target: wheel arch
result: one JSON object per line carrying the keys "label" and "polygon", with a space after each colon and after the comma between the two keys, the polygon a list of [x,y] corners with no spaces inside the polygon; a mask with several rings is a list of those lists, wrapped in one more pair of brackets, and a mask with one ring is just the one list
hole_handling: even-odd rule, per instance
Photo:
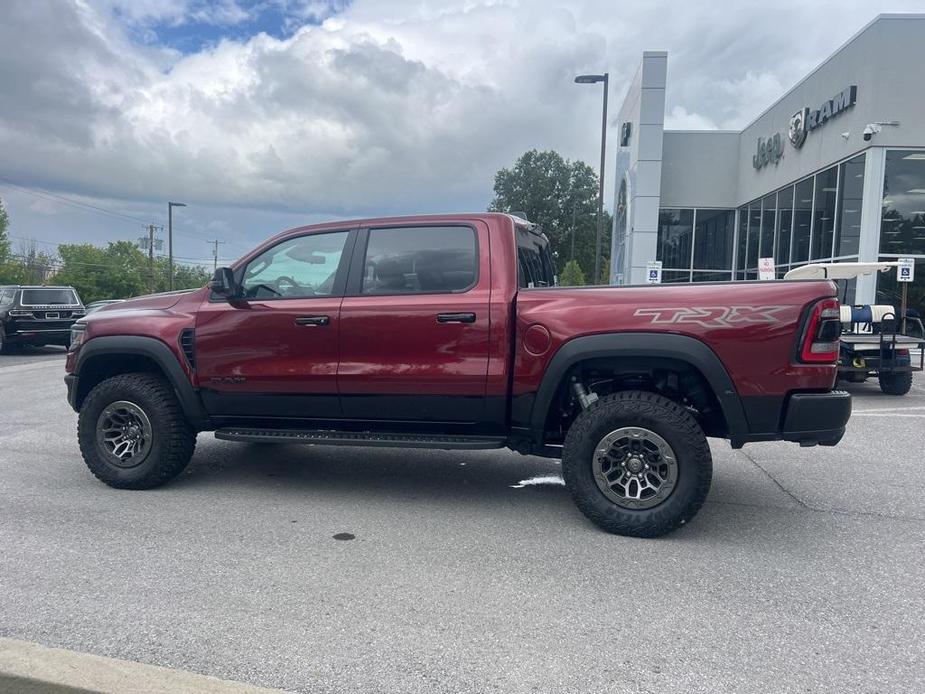
{"label": "wheel arch", "polygon": [[106,378],[123,373],[140,372],[156,373],[164,377],[175,392],[185,417],[196,428],[205,428],[208,419],[198,395],[176,356],[165,343],[155,338],[140,336],[103,336],[89,339],[80,349],[75,370],[76,384],[73,395],[73,408],[78,411],[86,396],[94,386]]}
{"label": "wheel arch", "polygon": [[558,395],[573,368],[585,362],[603,359],[633,360],[637,362],[656,361],[680,363],[698,372],[709,387],[721,410],[732,446],[737,447],[748,435],[747,419],[739,396],[731,378],[718,356],[711,348],[697,339],[682,335],[655,333],[606,333],[575,338],[562,345],[550,361],[535,397],[530,417],[530,428],[536,443],[544,444],[547,421]]}

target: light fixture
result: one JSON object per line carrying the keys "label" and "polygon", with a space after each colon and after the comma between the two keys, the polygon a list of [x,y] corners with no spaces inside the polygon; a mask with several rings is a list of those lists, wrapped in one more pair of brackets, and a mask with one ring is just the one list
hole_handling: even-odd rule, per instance
{"label": "light fixture", "polygon": [[907,193],[912,194],[925,194],[925,188],[915,188],[907,191]]}
{"label": "light fixture", "polygon": [[916,152],[902,157],[903,160],[925,160],[925,152]]}

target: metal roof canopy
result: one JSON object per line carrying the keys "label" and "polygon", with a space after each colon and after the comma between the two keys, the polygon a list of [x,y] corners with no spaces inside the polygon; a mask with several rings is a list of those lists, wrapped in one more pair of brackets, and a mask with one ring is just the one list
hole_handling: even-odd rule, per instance
{"label": "metal roof canopy", "polygon": [[789,280],[812,279],[829,279],[833,280],[850,279],[880,271],[885,272],[900,265],[899,261],[885,261],[883,262],[848,262],[816,263],[798,267],[787,272],[782,279]]}

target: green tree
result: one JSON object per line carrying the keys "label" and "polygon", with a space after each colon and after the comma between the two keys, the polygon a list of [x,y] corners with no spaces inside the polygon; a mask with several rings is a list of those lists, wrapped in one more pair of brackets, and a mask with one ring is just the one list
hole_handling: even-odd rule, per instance
{"label": "green tree", "polygon": [[102,248],[89,244],[62,244],[57,248],[63,265],[55,277],[55,283],[73,285],[85,303],[103,299],[128,298],[146,293],[148,285],[147,257],[129,241],[119,241]]}
{"label": "green tree", "polygon": [[559,284],[562,286],[584,286],[586,282],[585,274],[579,264],[576,260],[569,260],[564,267],[559,278]]}
{"label": "green tree", "polygon": [[7,232],[9,224],[9,217],[3,205],[2,199],[0,199],[0,264],[7,264],[11,259],[11,250],[10,241]]}
{"label": "green tree", "polygon": [[[155,258],[152,269],[149,257],[129,241],[116,241],[103,248],[88,244],[63,244],[58,247],[62,267],[55,277],[55,283],[73,285],[85,303],[103,299],[128,298],[154,292],[167,291],[169,287],[168,260],[162,257]],[[205,285],[209,278],[208,272],[200,266],[174,265],[174,289],[198,288]]]}
{"label": "green tree", "polygon": [[[597,215],[598,175],[587,163],[565,159],[555,151],[538,151],[534,149],[523,154],[510,169],[504,168],[497,172],[494,183],[495,196],[488,207],[490,211],[524,212],[530,221],[537,222],[550,239],[550,243],[560,266],[570,260],[576,260],[582,268],[594,268]],[[609,262],[612,219],[605,210],[602,240],[602,269]]]}
{"label": "green tree", "polygon": [[9,224],[9,217],[3,205],[2,200],[0,200],[0,285],[7,284],[20,284],[23,280],[23,270],[20,264],[14,261],[11,251],[11,246],[7,231]]}

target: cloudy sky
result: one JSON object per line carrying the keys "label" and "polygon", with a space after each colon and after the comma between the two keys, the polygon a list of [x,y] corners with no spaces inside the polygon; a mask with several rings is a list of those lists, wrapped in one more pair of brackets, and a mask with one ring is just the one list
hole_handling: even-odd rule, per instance
{"label": "cloudy sky", "polygon": [[572,84],[575,73],[610,71],[614,114],[643,49],[669,50],[668,128],[741,128],[879,12],[924,10],[923,1],[785,0],[739,2],[648,0],[81,0],[5,0],[0,21],[0,194],[12,218],[11,236],[36,239],[48,250],[57,242],[136,239],[147,221],[166,225],[166,200],[181,200],[190,206],[175,213],[176,255],[191,259],[210,258],[209,239],[222,239],[221,258],[233,259],[273,232],[303,223],[374,214],[484,209],[490,199],[493,173],[529,148],[548,148],[594,163],[599,155],[600,88]]}

